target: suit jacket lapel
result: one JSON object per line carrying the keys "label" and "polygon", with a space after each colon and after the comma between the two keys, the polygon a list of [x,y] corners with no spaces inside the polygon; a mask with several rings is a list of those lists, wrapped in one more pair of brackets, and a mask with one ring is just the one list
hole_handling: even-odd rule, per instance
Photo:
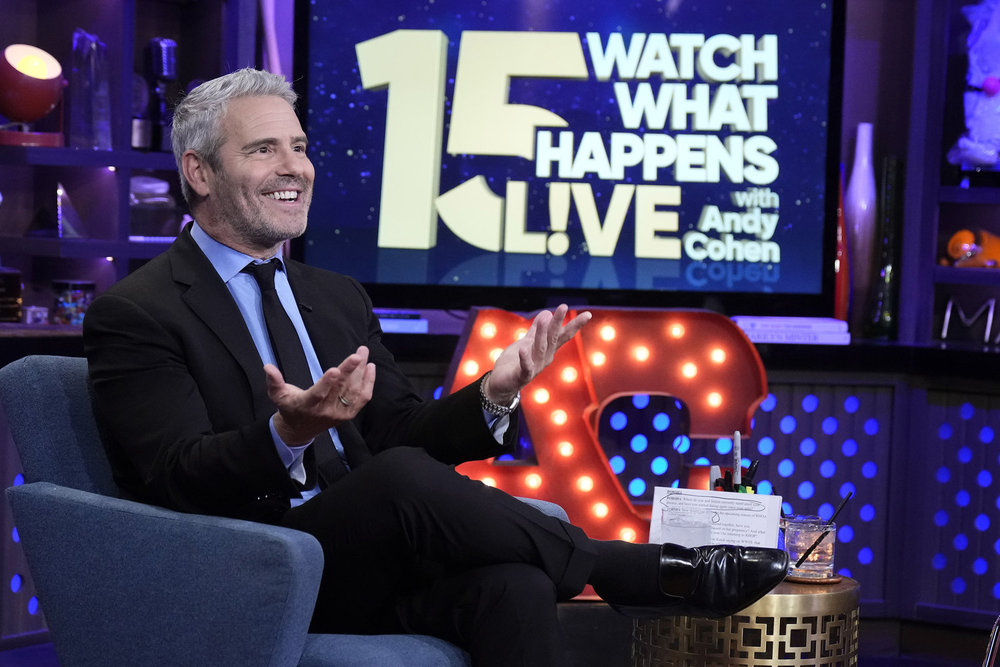
{"label": "suit jacket lapel", "polygon": [[213,333],[220,339],[242,369],[253,390],[253,395],[258,397],[254,412],[259,415],[273,411],[273,406],[266,396],[266,382],[261,359],[239,311],[225,284],[191,237],[189,230],[185,229],[169,250],[174,281],[187,287],[181,297]]}

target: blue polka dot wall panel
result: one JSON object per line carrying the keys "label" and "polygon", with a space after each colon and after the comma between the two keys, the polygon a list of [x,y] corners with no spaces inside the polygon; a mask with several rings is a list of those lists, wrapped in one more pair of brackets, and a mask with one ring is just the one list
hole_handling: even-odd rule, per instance
{"label": "blue polka dot wall panel", "polygon": [[[35,589],[20,542],[20,538],[5,496],[0,495],[0,559],[0,636],[0,646],[9,638],[22,638],[30,633],[45,631],[46,625],[35,593]],[[24,483],[19,457],[7,431],[5,417],[0,413],[0,489]]]}
{"label": "blue polka dot wall panel", "polygon": [[836,571],[860,581],[864,599],[881,600],[886,597],[887,539],[889,498],[890,450],[895,391],[892,385],[837,385],[781,384],[771,382],[769,397],[763,402],[754,419],[753,437],[744,449],[744,457],[760,461],[756,477],[760,491],[782,496],[784,513],[813,514],[829,520],[845,496],[852,494],[837,518]]}
{"label": "blue polka dot wall panel", "polygon": [[665,396],[640,394],[617,398],[608,404],[599,417],[598,435],[601,446],[615,475],[633,503],[652,503],[654,489],[658,486],[678,486],[683,480],[686,463],[709,451],[707,447],[692,447],[693,442],[689,436],[690,420],[686,406],[679,400]]}
{"label": "blue polka dot wall panel", "polygon": [[934,391],[926,393],[926,404],[914,407],[909,449],[906,453],[908,469],[908,492],[913,494],[907,521],[891,528],[890,536],[904,545],[905,553],[913,555],[903,561],[907,580],[919,582],[919,587],[908,590],[907,599],[919,616],[937,620],[941,617],[955,619],[954,610],[979,610],[989,618],[1000,612],[1000,480],[1000,400],[999,396]]}

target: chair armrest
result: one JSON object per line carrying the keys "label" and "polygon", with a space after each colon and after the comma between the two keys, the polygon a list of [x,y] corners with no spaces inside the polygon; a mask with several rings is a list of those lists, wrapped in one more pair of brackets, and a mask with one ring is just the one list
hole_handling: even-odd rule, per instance
{"label": "chair armrest", "polygon": [[322,548],[312,536],[295,530],[238,520],[181,513],[41,482],[9,488],[7,494],[57,654],[63,664],[207,665],[214,664],[265,665],[295,665],[299,662],[311,618],[323,564]]}
{"label": "chair armrest", "polygon": [[532,506],[546,514],[553,516],[567,522],[569,521],[568,515],[564,509],[558,504],[548,501],[538,499],[523,497],[518,497],[518,499]]}

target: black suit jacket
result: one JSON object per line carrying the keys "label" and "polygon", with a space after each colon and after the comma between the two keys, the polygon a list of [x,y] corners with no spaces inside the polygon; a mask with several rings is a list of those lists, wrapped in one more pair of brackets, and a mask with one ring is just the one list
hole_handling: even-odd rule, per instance
{"label": "black suit jacket", "polygon": [[[87,311],[83,329],[97,415],[103,427],[109,458],[118,484],[128,497],[180,510],[277,522],[298,492],[273,446],[268,421],[275,408],[267,397],[263,365],[242,317],[225,285],[186,229],[169,249],[98,297]],[[288,278],[322,367],[336,366],[361,345],[367,345],[377,372],[373,397],[354,420],[337,428],[346,448],[373,454],[394,446],[419,446],[448,465],[498,455],[514,442],[516,418],[500,446],[488,430],[480,406],[477,383],[438,401],[422,402],[381,341],[381,331],[367,294],[355,279],[288,260]]]}

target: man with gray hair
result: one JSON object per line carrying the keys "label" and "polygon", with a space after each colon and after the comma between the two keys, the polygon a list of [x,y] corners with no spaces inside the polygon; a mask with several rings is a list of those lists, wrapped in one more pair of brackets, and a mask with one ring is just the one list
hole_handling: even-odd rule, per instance
{"label": "man with gray hair", "polygon": [[472,384],[438,401],[421,401],[385,346],[369,297],[356,280],[281,257],[282,244],[305,231],[314,178],[304,133],[294,111],[295,94],[281,76],[244,69],[200,85],[175,110],[172,139],[184,194],[194,219],[170,248],[96,299],[85,316],[84,336],[98,417],[103,424],[116,481],[127,497],[179,510],[264,521],[310,532],[322,544],[326,565],[312,624],[313,631],[359,633],[410,632],[439,636],[467,649],[476,665],[557,665],[562,662],[555,602],[573,597],[587,584],[625,613],[721,616],[733,613],[763,596],[784,577],[788,558],[780,550],[719,546],[686,549],[678,546],[591,540],[578,528],[453,470],[456,463],[501,455],[516,443],[518,394],[591,317],[587,312],[567,321],[566,305],[536,315],[527,334],[498,355],[493,368]]}

